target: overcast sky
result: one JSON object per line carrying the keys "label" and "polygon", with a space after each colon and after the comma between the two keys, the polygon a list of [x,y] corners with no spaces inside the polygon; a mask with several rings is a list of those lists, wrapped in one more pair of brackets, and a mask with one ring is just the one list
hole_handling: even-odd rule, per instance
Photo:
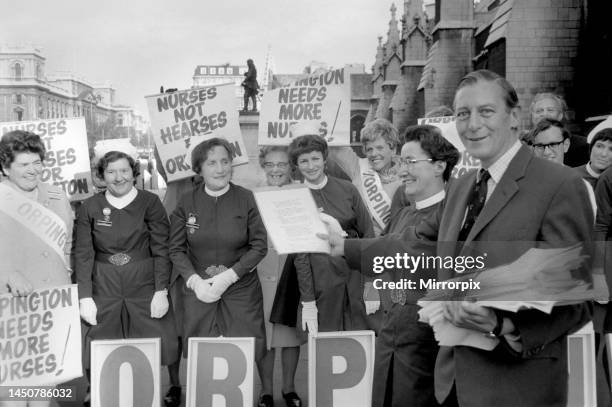
{"label": "overcast sky", "polygon": [[[264,70],[267,47],[271,46],[277,73],[299,73],[312,59],[338,67],[348,63],[364,63],[368,73],[375,59],[378,34],[386,37],[392,0],[214,0],[104,0],[98,1],[72,0],[20,0],[11,2],[0,15],[0,42],[10,44],[27,43],[41,46],[46,60],[46,72],[71,71],[93,83],[111,82],[117,92],[117,102],[132,105],[144,112],[146,108],[143,96],[158,92],[160,85],[182,89],[190,87],[195,67],[200,64],[245,64],[248,57],[253,59],[261,76]],[[398,18],[404,3],[398,0]]]}

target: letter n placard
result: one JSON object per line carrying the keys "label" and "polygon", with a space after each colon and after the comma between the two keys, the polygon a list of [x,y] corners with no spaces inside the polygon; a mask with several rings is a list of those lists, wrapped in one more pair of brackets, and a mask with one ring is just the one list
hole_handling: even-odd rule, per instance
{"label": "letter n placard", "polygon": [[140,407],[160,406],[161,385],[160,380],[160,338],[145,338],[143,339],[106,340],[91,341],[91,407],[127,406]]}
{"label": "letter n placard", "polygon": [[575,333],[568,336],[567,342],[568,350],[568,368],[569,372],[568,383],[568,407],[594,407],[597,405],[596,394],[596,385],[595,344],[593,323],[589,322],[585,326]]}
{"label": "letter n placard", "polygon": [[345,331],[322,333],[309,337],[308,349],[309,403],[311,407],[324,407],[349,405],[353,407],[370,407],[372,402],[372,392],[375,338],[373,331]]}
{"label": "letter n placard", "polygon": [[221,406],[230,407],[253,407],[254,352],[255,339],[242,337],[238,338],[220,337],[217,338],[190,338],[188,347],[186,402],[186,407],[216,407]]}

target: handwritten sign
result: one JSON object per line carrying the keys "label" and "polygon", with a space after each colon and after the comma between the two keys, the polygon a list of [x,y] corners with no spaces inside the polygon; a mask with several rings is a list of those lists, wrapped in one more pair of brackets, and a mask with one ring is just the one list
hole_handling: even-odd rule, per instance
{"label": "handwritten sign", "polygon": [[219,338],[190,338],[188,346],[187,385],[186,407],[211,407],[216,406],[249,407],[253,406],[254,352],[254,338]]}
{"label": "handwritten sign", "polygon": [[38,386],[59,384],[82,376],[80,323],[77,285],[66,286],[35,290],[27,297],[15,297],[10,294],[0,295],[0,386]]}
{"label": "handwritten sign", "polygon": [[454,116],[446,116],[444,117],[421,118],[417,120],[419,125],[432,125],[440,129],[444,138],[452,144],[461,153],[459,161],[453,169],[451,176],[454,178],[459,178],[471,170],[480,168],[480,160],[468,153],[456,129],[456,121]]}
{"label": "handwritten sign", "polygon": [[22,130],[32,132],[40,136],[44,144],[46,151],[43,163],[44,167],[41,176],[41,181],[63,187],[62,188],[71,200],[81,200],[93,195],[93,185],[91,175],[86,127],[84,118],[67,118],[35,121],[9,122],[0,123],[0,135],[15,130]]}
{"label": "handwritten sign", "polygon": [[299,122],[309,122],[319,129],[319,135],[327,140],[329,145],[344,146],[350,146],[350,90],[350,69],[342,68],[311,75],[297,80],[292,84],[268,91],[263,96],[259,122],[258,145],[287,145],[291,143],[290,125]]}
{"label": "handwritten sign", "polygon": [[231,146],[234,165],[246,164],[249,160],[245,145],[241,135],[235,101],[235,84],[221,84],[213,87],[191,89],[145,97],[148,107],[153,135],[161,160],[169,182],[193,176],[195,172],[191,171],[191,152],[195,146],[208,139],[218,137],[226,139]]}
{"label": "handwritten sign", "polygon": [[372,403],[372,392],[375,340],[373,331],[346,331],[344,332],[336,332],[320,333],[315,336],[310,335],[308,346],[309,406],[321,407],[345,405],[370,407]]}
{"label": "handwritten sign", "polygon": [[160,396],[161,392],[160,371],[160,338],[148,338],[144,339],[98,340],[91,342],[91,407],[123,406],[146,407],[158,407],[161,403]]}

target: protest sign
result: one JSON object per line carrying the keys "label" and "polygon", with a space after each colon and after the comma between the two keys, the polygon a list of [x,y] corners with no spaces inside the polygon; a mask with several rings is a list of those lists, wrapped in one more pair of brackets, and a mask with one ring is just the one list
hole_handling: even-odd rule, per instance
{"label": "protest sign", "polygon": [[102,340],[91,341],[91,407],[120,406],[151,407],[160,406],[161,383],[160,378],[160,338],[145,338],[143,339]]}
{"label": "protest sign", "polygon": [[342,332],[328,332],[309,336],[308,350],[309,406],[321,407],[345,405],[370,407],[372,403],[372,393],[375,339],[373,331],[346,331]]}
{"label": "protest sign", "polygon": [[34,121],[6,122],[0,123],[0,136],[12,130],[23,130],[35,133],[40,136],[46,149],[45,158],[43,162],[44,167],[41,176],[41,181],[60,186],[71,200],[81,200],[91,196],[93,192],[86,128],[84,117],[68,118]]}
{"label": "protest sign", "polygon": [[454,178],[459,178],[472,169],[476,169],[480,168],[480,160],[474,157],[467,152],[464,145],[459,136],[456,127],[456,118],[453,116],[447,116],[443,117],[422,118],[418,119],[418,125],[432,125],[440,129],[444,138],[450,142],[461,153],[459,161],[453,169],[451,176]]}
{"label": "protest sign", "polygon": [[222,405],[236,407],[251,407],[253,403],[254,355],[254,338],[241,337],[239,338],[220,337],[216,338],[190,338],[188,346],[186,407],[209,407]]}
{"label": "protest sign", "polygon": [[327,234],[327,230],[320,218],[316,204],[309,189],[304,184],[290,185],[282,187],[265,187],[254,190],[255,199],[267,231],[278,254],[299,253],[330,253],[329,243],[317,237],[317,233]]}
{"label": "protest sign", "polygon": [[0,295],[0,386],[39,386],[59,384],[82,376],[80,320],[77,285],[65,286],[35,290],[27,297],[18,297],[10,294]]}
{"label": "protest sign", "polygon": [[595,342],[595,335],[592,322],[588,322],[585,326],[575,333],[568,336],[567,348],[568,354],[568,406],[594,407],[597,405],[596,388],[596,365]]}
{"label": "protest sign", "polygon": [[289,129],[292,124],[299,122],[309,122],[319,130],[319,135],[324,138],[330,146],[350,146],[350,115],[351,101],[350,70],[346,68],[341,68],[311,75],[295,80],[292,84],[268,91],[264,95],[262,100],[259,124],[258,145],[287,145],[292,141]]}
{"label": "protest sign", "polygon": [[245,145],[241,135],[235,101],[235,85],[231,83],[204,88],[198,88],[154,95],[145,97],[148,107],[153,135],[158,152],[169,182],[193,176],[195,172],[191,171],[191,152],[195,146],[206,140],[216,137],[224,138],[230,143],[233,159],[233,165],[247,164],[249,160]]}

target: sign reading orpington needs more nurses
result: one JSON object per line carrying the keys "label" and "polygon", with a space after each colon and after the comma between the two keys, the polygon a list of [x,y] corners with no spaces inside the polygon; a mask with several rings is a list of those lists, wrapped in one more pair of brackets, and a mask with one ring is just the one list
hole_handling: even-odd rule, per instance
{"label": "sign reading orpington needs more nurses", "polygon": [[456,116],[445,116],[443,117],[419,118],[417,123],[420,125],[432,125],[440,129],[444,138],[461,152],[459,161],[453,169],[451,176],[454,178],[459,178],[467,172],[471,170],[480,168],[480,160],[474,157],[467,152],[465,146],[461,140],[456,128]]}
{"label": "sign reading orpington needs more nurses", "polygon": [[40,136],[45,147],[46,151],[43,163],[44,167],[41,176],[41,181],[61,187],[71,200],[81,200],[93,195],[93,185],[91,175],[85,118],[79,117],[32,121],[8,122],[0,122],[0,136],[14,130],[22,130],[31,132]]}
{"label": "sign reading orpington needs more nurses", "polygon": [[258,145],[289,145],[292,139],[290,128],[292,124],[300,122],[309,122],[315,127],[319,129],[319,135],[324,138],[330,146],[350,146],[350,122],[351,94],[350,75],[352,70],[348,67],[335,69],[318,73],[298,79],[291,83],[276,89],[266,91],[262,98],[259,126]]}
{"label": "sign reading orpington needs more nurses", "polygon": [[193,176],[194,173],[191,168],[191,153],[194,147],[204,141],[215,137],[224,138],[230,143],[233,157],[233,165],[248,164],[248,155],[241,134],[235,102],[235,87],[234,83],[229,83],[210,87],[189,89],[168,93],[159,94],[145,97],[148,107],[153,135],[158,152],[169,182]]}

